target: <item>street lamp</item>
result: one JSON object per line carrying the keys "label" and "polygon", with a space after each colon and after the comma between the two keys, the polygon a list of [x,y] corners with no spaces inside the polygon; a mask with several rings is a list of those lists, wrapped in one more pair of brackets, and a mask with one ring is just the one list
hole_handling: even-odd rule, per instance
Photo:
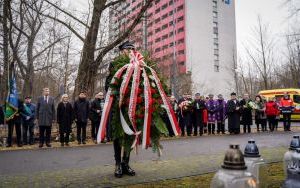
{"label": "street lamp", "polygon": [[247,167],[245,163],[244,157],[240,149],[239,150],[239,145],[234,145],[233,143],[230,147],[226,152],[222,167],[222,168],[218,170],[218,171],[213,178],[210,187],[213,188],[256,188],[257,186],[256,178],[255,177],[251,175],[251,173],[246,171]]}

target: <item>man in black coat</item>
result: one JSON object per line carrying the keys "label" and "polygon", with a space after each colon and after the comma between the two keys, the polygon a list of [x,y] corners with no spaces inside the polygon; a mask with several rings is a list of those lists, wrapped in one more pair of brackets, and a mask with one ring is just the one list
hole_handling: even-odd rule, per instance
{"label": "man in black coat", "polygon": [[204,135],[203,134],[203,111],[206,107],[205,105],[205,101],[201,99],[200,93],[196,93],[195,95],[195,99],[193,105],[193,117],[194,121],[193,124],[194,132],[194,136],[197,136],[198,134],[198,127],[200,128],[199,133],[200,131],[200,136]]}
{"label": "man in black coat", "polygon": [[47,147],[51,147],[51,131],[52,125],[55,121],[55,111],[54,98],[50,96],[50,92],[49,88],[44,88],[43,91],[43,96],[39,97],[37,102],[36,115],[39,127],[40,141],[39,147],[42,148],[45,141]]}
{"label": "man in black coat", "polygon": [[227,103],[227,107],[228,125],[229,133],[232,134],[239,134],[240,132],[240,104],[236,97],[236,93],[231,93],[231,101],[230,99]]}
{"label": "man in black coat", "polygon": [[95,95],[95,99],[91,102],[90,112],[91,128],[91,135],[94,142],[96,143],[97,135],[99,128],[101,117],[102,109],[100,95],[101,94],[103,99],[103,93],[99,93]]}
{"label": "man in black coat", "polygon": [[78,100],[74,103],[75,118],[77,126],[77,140],[79,145],[82,144],[86,144],[86,129],[89,116],[89,103],[86,98],[86,94],[83,90],[82,92],[80,92]]}
{"label": "man in black coat", "polygon": [[249,97],[249,94],[244,94],[243,98],[240,102],[241,108],[242,115],[241,113],[242,118],[241,119],[241,123],[243,126],[243,132],[246,133],[246,132],[251,133],[251,125],[253,124],[252,117],[252,108],[248,105],[251,100]]}

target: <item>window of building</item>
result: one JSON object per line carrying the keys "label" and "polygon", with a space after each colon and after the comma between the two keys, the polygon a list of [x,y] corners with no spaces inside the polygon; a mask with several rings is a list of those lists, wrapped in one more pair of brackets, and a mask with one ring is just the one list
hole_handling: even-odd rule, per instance
{"label": "window of building", "polygon": [[214,34],[218,34],[218,28],[217,27],[213,27],[213,32]]}
{"label": "window of building", "polygon": [[213,27],[218,27],[218,23],[217,22],[213,22]]}
{"label": "window of building", "polygon": [[184,28],[182,27],[180,28],[179,28],[177,32],[179,33],[184,32]]}
{"label": "window of building", "polygon": [[172,41],[169,45],[169,47],[172,47],[174,44]]}
{"label": "window of building", "polygon": [[182,61],[178,63],[180,64],[178,65],[184,66],[186,64],[184,63],[186,62]]}
{"label": "window of building", "polygon": [[150,22],[149,24],[148,22],[148,27],[152,27],[153,23],[154,22]]}
{"label": "window of building", "polygon": [[162,40],[164,40],[168,38],[168,34],[166,34],[162,36]]}
{"label": "window of building", "polygon": [[173,31],[169,33],[169,37],[172,37],[173,35]]}
{"label": "window of building", "polygon": [[169,13],[169,16],[173,15],[173,11],[172,9]]}
{"label": "window of building", "polygon": [[161,31],[161,28],[157,28],[155,31],[155,33],[157,33]]}
{"label": "window of building", "polygon": [[153,44],[152,40],[151,42],[148,42],[149,47],[150,46],[153,45]]}
{"label": "window of building", "polygon": [[220,70],[219,69],[219,65],[214,65],[214,70],[215,72],[219,72]]}
{"label": "window of building", "polygon": [[162,20],[168,17],[168,13],[164,14],[161,18]]}
{"label": "window of building", "polygon": [[217,14],[218,15],[216,11],[213,11],[213,18],[217,18]]}
{"label": "window of building", "polygon": [[155,43],[162,41],[161,40],[160,36],[159,38],[155,39]]}
{"label": "window of building", "polygon": [[219,49],[219,44],[218,43],[214,43],[214,49]]}
{"label": "window of building", "polygon": [[183,10],[184,6],[182,5],[177,7],[177,12]]}
{"label": "window of building", "polygon": [[155,10],[155,14],[158,14],[160,12],[160,8],[159,8]]}
{"label": "window of building", "polygon": [[178,18],[177,17],[177,21],[178,23],[184,20],[184,16],[182,16]]}
{"label": "window of building", "polygon": [[160,22],[160,17],[154,20],[156,21],[153,22],[157,23]]}
{"label": "window of building", "polygon": [[169,6],[173,4],[173,0],[170,0],[169,2]]}
{"label": "window of building", "polygon": [[161,1],[160,0],[156,0],[155,3],[156,4],[157,4]]}
{"label": "window of building", "polygon": [[215,60],[219,61],[219,55],[218,54],[214,54],[214,60],[217,61]]}
{"label": "window of building", "polygon": [[184,38],[180,39],[177,41],[177,45],[178,44],[184,43]]}
{"label": "window of building", "polygon": [[162,30],[166,29],[168,26],[168,24],[164,24],[162,27]]}
{"label": "window of building", "polygon": [[173,26],[173,21],[170,21],[169,24],[169,26]]}
{"label": "window of building", "polygon": [[167,2],[166,4],[164,4],[161,8],[161,10],[163,10],[167,8],[168,4]]}
{"label": "window of building", "polygon": [[180,55],[184,54],[184,50],[180,50],[179,52],[178,50],[178,55]]}
{"label": "window of building", "polygon": [[214,36],[213,37],[217,39],[218,39],[218,33],[213,33]]}
{"label": "window of building", "polygon": [[219,54],[219,49],[214,49],[214,54]]}
{"label": "window of building", "polygon": [[162,48],[162,50],[164,50],[168,48],[168,45],[164,45]]}
{"label": "window of building", "polygon": [[160,52],[161,50],[160,46],[159,48],[157,48],[156,47],[155,52]]}
{"label": "window of building", "polygon": [[218,38],[214,38],[214,43],[218,43]]}

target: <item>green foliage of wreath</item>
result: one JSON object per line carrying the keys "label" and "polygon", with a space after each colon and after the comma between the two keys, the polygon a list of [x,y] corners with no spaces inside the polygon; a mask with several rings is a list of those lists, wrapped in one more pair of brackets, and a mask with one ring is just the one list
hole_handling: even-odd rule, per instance
{"label": "green foliage of wreath", "polygon": [[[112,135],[113,140],[118,139],[126,151],[131,151],[131,146],[136,136],[131,136],[126,134],[123,129],[120,120],[120,110],[121,110],[127,123],[132,128],[128,115],[128,106],[132,81],[132,78],[129,83],[128,91],[126,91],[124,99],[124,103],[121,105],[121,109],[119,107],[119,90],[121,86],[122,80],[122,74],[121,79],[115,79],[115,82],[109,85],[112,90],[112,94],[114,97],[114,101],[112,105],[112,113],[110,125],[111,125]],[[152,91],[153,107],[151,129],[150,138],[151,136],[151,144],[153,152],[157,152],[159,148],[162,148],[159,141],[161,136],[169,134],[167,127],[161,116],[166,111],[162,106],[162,100],[160,96],[156,85],[152,77],[148,76],[151,75],[150,69],[146,68],[146,72],[149,79]],[[143,81],[144,81],[142,75],[138,86],[141,91],[138,96],[140,100],[137,105],[136,112],[136,122],[138,131],[143,131],[144,115],[144,96],[143,92],[144,88]],[[115,59],[112,63],[110,70],[110,74],[108,78],[109,83],[115,73],[122,67],[130,62],[129,57],[125,55],[121,55]],[[144,56],[144,60],[147,65],[157,71],[158,69],[157,65],[147,54]],[[165,82],[161,79],[162,85],[165,91],[168,91]],[[139,138],[139,143],[143,142],[142,141],[142,132]]]}

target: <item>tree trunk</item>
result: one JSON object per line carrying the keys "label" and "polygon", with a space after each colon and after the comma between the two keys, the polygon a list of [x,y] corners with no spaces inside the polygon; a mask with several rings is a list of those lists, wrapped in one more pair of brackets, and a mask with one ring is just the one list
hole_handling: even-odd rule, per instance
{"label": "tree trunk", "polygon": [[0,80],[0,101],[3,101],[7,95],[8,87],[7,88],[8,79],[8,75],[9,57],[9,42],[8,44],[9,39],[8,38],[9,36],[8,31],[9,33],[8,24],[8,17],[9,13],[8,13],[10,5],[10,0],[4,0],[3,9],[2,28],[3,26],[3,64],[4,62],[3,70],[3,74]]}
{"label": "tree trunk", "polygon": [[86,37],[84,43],[82,51],[82,55],[78,71],[78,75],[76,79],[75,84],[74,97],[78,95],[82,89],[83,90],[86,91],[89,96],[93,95],[94,85],[95,79],[97,72],[98,68],[94,62],[96,44],[99,27],[100,23],[100,19],[102,11],[101,11],[104,6],[105,6],[106,2],[106,0],[95,0],[94,2],[94,6],[93,10],[91,23]]}

